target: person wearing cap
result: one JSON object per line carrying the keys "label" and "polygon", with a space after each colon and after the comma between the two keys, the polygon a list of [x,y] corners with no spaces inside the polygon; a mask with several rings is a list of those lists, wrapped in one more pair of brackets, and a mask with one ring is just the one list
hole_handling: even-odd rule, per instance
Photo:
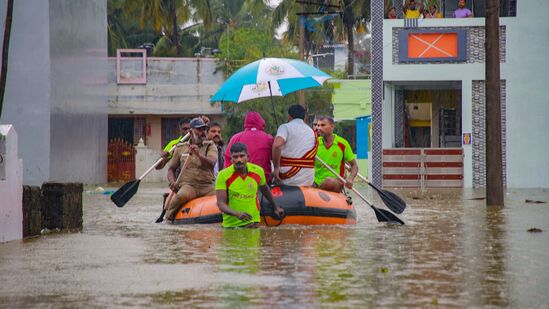
{"label": "person wearing cap", "polygon": [[169,161],[172,157],[173,152],[172,154],[168,151],[175,145],[180,142],[183,137],[187,134],[190,128],[189,122],[191,122],[187,119],[182,119],[179,123],[180,136],[177,138],[170,141],[164,148],[161,155],[162,159],[155,167],[155,169],[159,170],[163,168]]}
{"label": "person wearing cap", "polygon": [[[207,124],[200,118],[195,118],[190,121],[190,129],[191,136],[189,140],[183,143],[178,144],[174,152],[173,157],[169,163],[167,176],[171,190],[177,192],[175,197],[170,201],[166,214],[166,220],[173,222],[177,214],[181,207],[191,200],[203,196],[215,194],[214,183],[214,174],[213,170],[218,158],[218,153],[217,148],[214,142],[206,139]],[[175,172],[181,166],[181,176],[176,181]]]}

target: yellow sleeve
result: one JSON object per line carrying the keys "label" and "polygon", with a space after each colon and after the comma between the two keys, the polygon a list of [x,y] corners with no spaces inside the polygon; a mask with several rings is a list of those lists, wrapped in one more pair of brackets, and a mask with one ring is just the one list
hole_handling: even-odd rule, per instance
{"label": "yellow sleeve", "polygon": [[215,185],[215,190],[227,190],[226,181],[227,183],[227,173],[223,170],[221,171],[220,171],[217,177]]}

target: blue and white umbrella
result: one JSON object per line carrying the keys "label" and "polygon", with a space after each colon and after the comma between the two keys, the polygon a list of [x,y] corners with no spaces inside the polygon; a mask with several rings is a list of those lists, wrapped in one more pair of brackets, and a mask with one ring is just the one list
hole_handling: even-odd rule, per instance
{"label": "blue and white umbrella", "polygon": [[244,101],[263,97],[276,96],[284,96],[290,93],[300,90],[313,87],[322,86],[323,82],[332,77],[318,69],[304,62],[292,59],[278,58],[264,58],[247,65],[241,68],[231,75],[217,92],[213,96],[210,100],[212,102],[227,101],[239,103]]}

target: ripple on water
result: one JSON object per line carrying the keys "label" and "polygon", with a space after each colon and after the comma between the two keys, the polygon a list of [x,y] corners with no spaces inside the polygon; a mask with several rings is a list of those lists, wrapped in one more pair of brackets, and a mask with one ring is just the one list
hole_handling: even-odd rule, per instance
{"label": "ripple on water", "polygon": [[[136,196],[123,208],[113,207],[107,196],[92,194],[85,196],[83,233],[69,234],[52,234],[28,241],[0,244],[0,302],[15,307],[79,307],[83,305],[106,307],[245,307],[312,307],[327,306],[350,307],[541,307],[548,302],[549,271],[545,265],[549,258],[548,233],[526,233],[529,227],[538,227],[549,231],[549,206],[542,204],[525,204],[524,199],[549,200],[547,191],[514,191],[508,195],[505,209],[486,209],[484,200],[470,200],[485,194],[481,191],[467,190],[396,190],[408,203],[408,208],[400,217],[406,222],[406,226],[378,224],[371,209],[355,198],[359,221],[356,226],[285,226],[252,230],[223,230],[218,225],[178,226],[151,223],[160,213],[163,187],[143,184]],[[382,201],[373,193],[363,187],[362,190],[377,207],[384,208]]]}

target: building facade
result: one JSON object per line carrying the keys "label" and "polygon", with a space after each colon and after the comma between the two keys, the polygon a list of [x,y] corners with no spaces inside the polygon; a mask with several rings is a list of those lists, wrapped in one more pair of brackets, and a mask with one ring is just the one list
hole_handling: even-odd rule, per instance
{"label": "building facade", "polygon": [[[431,178],[453,186],[481,188],[485,186],[485,50],[485,19],[481,17],[458,19],[454,18],[420,19],[411,23],[402,19],[384,19],[385,9],[382,1],[372,1],[372,42],[373,46],[372,99],[373,142],[372,149],[372,177],[375,184],[391,184],[391,179],[396,179],[391,170],[403,180],[407,178],[413,183],[414,177],[405,175],[417,167],[423,180]],[[505,186],[515,188],[549,187],[549,143],[545,137],[545,132],[549,127],[549,111],[545,91],[549,76],[545,68],[549,67],[549,61],[545,51],[549,44],[549,26],[544,20],[549,4],[545,1],[513,1],[513,17],[500,17],[500,40],[502,131],[504,174]],[[437,150],[437,156],[454,151],[456,156],[446,165],[438,163],[437,174],[447,175],[446,179],[440,175],[426,175],[427,165],[416,166],[409,160],[400,158],[401,164],[390,163],[397,153],[403,154],[405,149],[418,150],[417,156],[425,157],[429,151]]]}

